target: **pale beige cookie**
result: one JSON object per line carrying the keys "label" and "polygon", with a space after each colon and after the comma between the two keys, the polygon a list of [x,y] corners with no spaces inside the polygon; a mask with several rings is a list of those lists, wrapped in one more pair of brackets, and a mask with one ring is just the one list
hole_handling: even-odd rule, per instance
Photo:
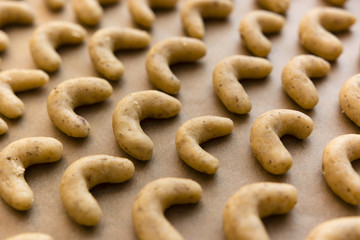
{"label": "pale beige cookie", "polygon": [[147,32],[135,29],[128,28],[114,27],[107,27],[99,30],[91,37],[89,47],[89,53],[93,64],[97,71],[101,73],[106,79],[111,80],[118,80],[122,76],[124,71],[124,67],[122,63],[116,57],[113,52],[120,50],[126,50],[141,49],[147,47],[151,39],[150,35]]}
{"label": "pale beige cookie", "polygon": [[9,39],[6,33],[0,30],[0,52],[5,51],[9,45]]}
{"label": "pale beige cookie", "polygon": [[358,74],[353,76],[344,83],[340,91],[339,96],[339,100],[342,110],[348,118],[352,121],[358,126],[360,127],[360,74]]}
{"label": "pale beige cookie", "polygon": [[232,2],[229,0],[190,0],[185,2],[181,9],[181,19],[185,30],[190,37],[201,39],[204,37],[205,31],[204,23],[203,19],[225,19],[229,15],[232,10],[233,6]]}
{"label": "pale beige cookie", "polygon": [[[30,6],[30,5],[24,2],[10,1],[0,1],[0,27],[7,26],[5,25],[12,24],[29,25],[33,23],[34,21],[35,15],[33,10]],[[3,51],[8,47],[9,43],[9,39],[6,33],[0,30],[0,51]]]}
{"label": "pale beige cookie", "polygon": [[61,58],[55,49],[62,45],[69,44],[78,44],[84,41],[86,34],[86,30],[78,24],[62,21],[52,21],[41,26],[36,29],[33,33],[30,39],[29,46],[32,57],[38,67],[43,70],[48,72],[52,72],[57,71],[61,64]]}
{"label": "pale beige cookie", "polygon": [[144,133],[140,125],[140,121],[146,118],[157,118],[157,119],[173,117],[179,113],[181,107],[181,103],[177,99],[166,94],[155,90],[148,90],[146,91],[140,91],[129,94],[119,101],[113,113],[112,120],[113,132],[120,147],[131,156],[140,160],[149,160],[152,156],[154,145],[150,138]]}
{"label": "pale beige cookie", "polygon": [[360,158],[360,135],[356,134],[347,134],[336,137],[327,144],[323,152],[322,163],[322,168],[323,174],[329,186],[333,191],[337,195],[347,203],[355,205],[360,204],[360,177],[352,167],[351,162]]}
{"label": "pale beige cookie", "polygon": [[207,141],[211,139],[223,136],[230,134],[233,128],[233,123],[231,119],[222,117],[212,116],[203,116],[188,120],[177,130],[175,142],[178,154],[183,161],[188,165],[194,169],[200,172],[209,174],[213,174],[217,171],[218,167],[218,160],[212,155],[202,149],[199,144]]}
{"label": "pale beige cookie", "polygon": [[305,240],[356,240],[360,239],[360,217],[354,217],[343,217],[330,220],[324,222],[315,227],[308,235]]}
{"label": "pale beige cookie", "polygon": [[8,125],[7,124],[1,117],[0,119],[0,135],[4,134],[6,133],[8,129]]}
{"label": "pale beige cookie", "polygon": [[134,164],[130,161],[128,159],[105,155],[94,155],[81,158],[72,163],[66,170],[61,178],[60,187],[60,196],[63,204],[67,212],[77,223],[88,226],[95,226],[101,219],[102,215],[102,211],[98,203],[88,190],[101,183],[119,183],[127,181],[133,176],[135,169]]}
{"label": "pale beige cookie", "polygon": [[138,194],[132,208],[132,218],[136,234],[140,240],[185,240],[172,225],[167,220],[164,215],[164,210],[173,205],[178,204],[186,204],[198,202],[202,196],[202,189],[200,185],[194,181],[189,179],[175,178],[161,178],[148,183]]}
{"label": "pale beige cookie", "polygon": [[77,18],[79,21],[81,23],[92,27],[97,25],[100,21],[102,17],[103,13],[103,11],[101,5],[113,4],[118,2],[118,0],[72,0],[73,9]]}
{"label": "pale beige cookie", "polygon": [[348,0],[326,0],[327,2],[335,6],[336,6],[340,7],[344,5],[344,3]]}
{"label": "pale beige cookie", "polygon": [[24,173],[26,168],[34,164],[53,162],[57,161],[61,158],[63,149],[62,143],[53,138],[45,137],[31,137],[27,138],[23,138],[13,142],[6,146],[0,153],[0,195],[10,206],[18,210],[22,211],[30,209],[32,207],[34,200],[34,195],[24,178]]}
{"label": "pale beige cookie", "polygon": [[233,55],[235,56],[226,57],[217,64],[213,72],[213,87],[217,95],[221,101],[229,111],[238,114],[245,114],[251,111],[252,105],[251,100],[238,80],[245,79],[252,79],[263,78],[269,75],[272,70],[272,64],[267,60],[262,58],[238,55]]}
{"label": "pale beige cookie", "polygon": [[285,14],[288,9],[290,5],[290,0],[257,0],[257,3],[262,7],[266,9],[280,14]]}
{"label": "pale beige cookie", "polygon": [[60,130],[67,135],[73,137],[87,137],[90,132],[90,125],[85,119],[74,112],[74,109],[79,106],[88,105],[104,101],[112,94],[112,86],[104,79],[92,77],[80,77],[78,78],[70,79],[61,83],[50,92],[47,102],[47,109],[48,115],[53,124]]}
{"label": "pale beige cookie", "polygon": [[261,57],[266,57],[270,53],[272,46],[271,42],[263,34],[269,34],[276,33],[280,32],[285,22],[285,18],[279,14],[268,11],[262,10],[254,10],[244,16],[240,23],[239,30],[242,39],[244,44],[250,52],[256,56]]}
{"label": "pale beige cookie", "polygon": [[3,240],[54,240],[54,238],[47,234],[34,232],[32,233],[24,233],[9,237]]}
{"label": "pale beige cookie", "polygon": [[55,11],[61,10],[64,6],[66,2],[66,0],[45,0],[46,5],[52,10]]}
{"label": "pale beige cookie", "polygon": [[159,89],[169,94],[177,94],[180,89],[180,80],[175,76],[171,70],[169,65],[181,62],[192,62],[196,61],[201,58],[206,54],[206,45],[201,41],[193,38],[183,37],[173,37],[161,41],[152,46],[146,57],[146,68],[150,81]]}
{"label": "pale beige cookie", "polygon": [[29,4],[25,2],[13,1],[0,1],[0,27],[2,27],[9,24],[15,24],[28,25],[33,23],[35,18],[35,14],[33,10]]}
{"label": "pale beige cookie", "polygon": [[25,110],[24,104],[15,94],[15,93],[29,90],[41,87],[49,81],[49,76],[44,72],[40,70],[15,69],[11,69],[0,72],[0,113],[4,115],[9,118],[17,118],[23,115]]}
{"label": "pale beige cookie", "polygon": [[151,9],[162,9],[162,10],[175,8],[175,6],[178,0],[128,0],[128,4],[129,10],[136,24],[140,25],[142,27],[147,28],[151,28],[156,18],[154,13]]}
{"label": "pale beige cookie", "polygon": [[318,93],[313,83],[309,78],[316,78],[323,77],[329,72],[331,67],[329,63],[322,58],[311,55],[301,55],[295,57],[289,61],[283,69],[282,74],[282,85],[284,90],[292,100],[293,100],[301,107],[305,109],[313,109],[318,102],[319,98]]}
{"label": "pale beige cookie", "polygon": [[308,11],[302,19],[299,26],[299,34],[301,45],[312,53],[325,59],[332,61],[337,59],[343,50],[342,44],[338,38],[331,33],[341,32],[349,29],[352,24],[356,22],[356,17],[346,10],[332,7],[318,7]]}
{"label": "pale beige cookie", "polygon": [[225,234],[227,240],[271,240],[261,220],[261,218],[276,214],[284,214],[290,211],[295,205],[297,201],[297,191],[295,187],[289,184],[281,183],[260,182],[258,183],[249,184],[241,188],[227,201],[223,214],[223,227]]}
{"label": "pale beige cookie", "polygon": [[305,139],[311,134],[314,124],[311,118],[301,112],[293,110],[283,109],[276,109],[264,113],[257,118],[252,126],[250,134],[250,144],[253,154],[265,170],[273,174],[284,174],[292,167],[293,160],[291,155],[284,146],[280,139],[284,134],[290,134],[300,139]]}

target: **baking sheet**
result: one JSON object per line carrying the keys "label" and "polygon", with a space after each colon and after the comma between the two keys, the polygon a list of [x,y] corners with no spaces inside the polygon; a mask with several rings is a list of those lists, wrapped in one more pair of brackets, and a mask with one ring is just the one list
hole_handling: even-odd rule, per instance
{"label": "baking sheet", "polygon": [[[256,80],[245,80],[241,82],[253,102],[253,110],[248,115],[236,115],[227,111],[215,95],[212,86],[212,72],[216,64],[224,57],[237,54],[249,55],[242,45],[237,29],[240,21],[247,12],[259,8],[252,0],[235,0],[232,14],[225,21],[207,21],[204,41],[207,46],[207,55],[197,63],[179,64],[172,68],[181,81],[181,90],[176,97],[182,102],[182,109],[178,117],[162,120],[146,120],[142,122],[143,129],[155,143],[153,158],[146,163],[131,158],[118,147],[112,131],[111,121],[112,113],[118,101],[129,93],[154,88],[147,78],[144,63],[147,50],[117,52],[117,56],[125,65],[125,75],[117,82],[111,82],[114,89],[113,95],[105,102],[77,109],[77,113],[86,118],[91,123],[91,134],[83,140],[68,137],[54,127],[47,116],[46,102],[49,92],[62,81],[79,76],[101,76],[94,70],[87,51],[87,43],[91,35],[97,28],[87,28],[89,34],[85,44],[59,48],[63,61],[59,71],[51,75],[51,80],[47,85],[39,89],[18,94],[25,104],[26,112],[22,118],[14,120],[4,118],[9,126],[8,133],[0,137],[0,149],[22,137],[49,136],[60,140],[64,146],[63,158],[57,163],[36,165],[27,169],[25,176],[35,195],[35,203],[31,210],[24,212],[14,210],[1,200],[0,205],[0,238],[28,231],[37,231],[50,234],[56,239],[136,239],[131,220],[131,207],[136,195],[146,183],[162,177],[181,177],[190,178],[200,183],[203,189],[203,199],[197,204],[170,207],[164,214],[186,239],[225,239],[222,229],[222,212],[227,199],[241,187],[247,184],[261,181],[284,182],[292,184],[299,190],[298,203],[289,214],[269,217],[263,220],[272,239],[304,239],[309,231],[321,222],[334,218],[359,214],[359,208],[347,204],[333,194],[326,184],[321,172],[321,159],[323,149],[330,140],[339,135],[349,133],[359,133],[359,129],[342,114],[338,101],[338,93],[343,83],[350,77],[359,72],[359,54],[360,22],[356,23],[349,31],[337,35],[345,45],[343,54],[332,65],[332,69],[326,77],[314,81],[319,93],[320,101],[312,111],[303,111],[283,92],[281,84],[281,70],[292,57],[307,52],[300,47],[297,32],[300,19],[310,8],[327,5],[321,0],[291,0],[291,6],[286,15],[286,23],[280,34],[269,36],[274,46],[268,58],[273,63],[273,70],[268,78]],[[84,227],[77,224],[67,215],[60,200],[59,191],[60,179],[67,166],[79,158],[95,154],[106,154],[130,158],[135,163],[136,171],[131,181],[119,184],[102,184],[91,190],[103,210],[103,218],[96,227]],[[314,131],[307,140],[299,140],[285,135],[283,142],[294,158],[294,164],[289,172],[281,176],[275,176],[266,172],[252,155],[249,142],[249,134],[253,121],[263,112],[278,108],[295,109],[308,114],[315,123]],[[196,172],[181,161],[176,152],[174,140],[178,127],[187,120],[204,115],[217,115],[231,118],[234,122],[233,132],[228,136],[212,140],[201,146],[220,160],[219,169],[215,175],[209,176]],[[69,1],[63,11],[55,13],[46,8],[44,1],[28,0],[36,12],[36,23],[32,26],[11,26],[3,29],[8,33],[11,43],[9,49],[1,55],[1,69],[20,68],[36,68],[28,48],[28,40],[36,26],[52,20],[76,21]],[[173,36],[185,36],[178,13],[184,1],[179,1],[177,9],[169,11],[156,11],[157,19],[151,31],[152,45],[160,40]],[[136,27],[129,14],[126,1],[122,0],[117,4],[106,7],[102,21],[98,28],[110,26]],[[360,6],[356,0],[349,0],[344,7],[355,15],[360,17]],[[356,162],[352,164],[359,173],[360,164]]]}

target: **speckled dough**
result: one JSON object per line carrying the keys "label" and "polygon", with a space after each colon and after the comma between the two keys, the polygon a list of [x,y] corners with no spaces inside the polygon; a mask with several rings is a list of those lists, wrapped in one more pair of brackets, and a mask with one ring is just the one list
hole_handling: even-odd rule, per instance
{"label": "speckled dough", "polygon": [[40,70],[15,69],[11,69],[0,72],[0,113],[4,115],[9,118],[17,118],[23,115],[25,108],[24,104],[14,93],[25,91],[41,87],[49,81],[49,76],[44,72]]}
{"label": "speckled dough", "polygon": [[[18,118],[22,116],[25,110],[24,104],[15,94],[15,92],[20,92],[29,90],[41,87],[49,81],[49,76],[44,72],[40,70],[13,69],[12,69],[0,72],[0,113],[4,115],[9,118]],[[8,130],[8,126],[4,120],[0,118],[0,135],[4,134]]]}
{"label": "speckled dough", "polygon": [[358,126],[360,127],[360,74],[357,74],[352,77],[345,82],[342,87],[339,94],[339,100],[342,110],[348,118],[352,121]]}
{"label": "speckled dough", "polygon": [[232,2],[229,0],[193,0],[189,1],[185,1],[185,2],[181,9],[181,19],[185,30],[190,37],[201,39],[203,38],[205,33],[205,29],[203,19],[224,19],[229,15],[232,10],[233,6]]}
{"label": "speckled dough", "polygon": [[38,67],[43,70],[49,72],[53,72],[57,70],[60,66],[61,62],[61,58],[55,50],[59,46],[67,44],[77,44],[82,43],[86,35],[86,30],[78,24],[62,21],[52,21],[41,26],[36,29],[32,35],[30,39],[29,46],[32,57]]}
{"label": "speckled dough", "polygon": [[356,134],[345,134],[347,135],[342,135],[335,138],[328,143],[323,152],[322,163],[322,168],[323,174],[329,186],[333,191],[337,195],[347,203],[355,205],[360,204],[360,177],[352,167],[351,162],[360,158],[360,135]]}
{"label": "speckled dough", "polygon": [[299,31],[300,42],[302,46],[312,53],[316,55],[331,61],[336,60],[342,52],[343,48],[342,44],[338,38],[329,32],[338,32],[348,30],[352,24],[356,21],[356,17],[347,11],[342,9],[331,7],[317,7],[307,12],[300,22]]}
{"label": "speckled dough", "polygon": [[312,77],[323,77],[329,72],[331,67],[329,63],[322,58],[311,55],[301,55],[295,57],[288,62],[284,68],[282,72],[282,85],[284,90],[288,95],[292,99],[301,107],[305,109],[313,109],[318,102],[319,98],[318,93],[313,83],[310,79]]}
{"label": "speckled dough", "polygon": [[175,142],[178,154],[183,161],[188,165],[197,171],[209,174],[213,174],[217,171],[218,167],[218,160],[213,156],[202,149],[199,145],[200,144],[211,139],[223,136],[230,134],[233,128],[233,122],[231,119],[222,117],[214,116],[203,116],[188,120],[177,130]]}
{"label": "speckled dough", "polygon": [[177,99],[166,94],[155,90],[148,90],[146,91],[135,92],[126,96],[119,101],[113,113],[112,120],[113,131],[118,143],[121,148],[131,156],[140,160],[149,160],[152,155],[154,145],[150,138],[144,133],[140,125],[140,121],[146,118],[169,118],[178,114],[182,105]]}
{"label": "speckled dough", "polygon": [[241,188],[227,201],[223,215],[223,226],[225,234],[227,240],[270,240],[265,228],[265,227],[260,219],[270,215],[287,213],[294,207],[297,201],[297,191],[295,187],[289,184],[281,183],[260,182],[247,185]]}
{"label": "speckled dough", "polygon": [[24,178],[24,173],[26,168],[34,164],[53,162],[57,161],[61,158],[63,150],[62,144],[57,139],[46,137],[31,137],[25,138],[13,142],[6,146],[0,153],[0,192],[1,196],[9,205],[18,210],[24,211],[29,209],[32,207],[34,200],[34,196],[32,191]]}
{"label": "speckled dough", "polygon": [[240,83],[238,81],[245,78],[249,79],[263,78],[269,75],[272,70],[272,64],[267,60],[262,58],[238,55],[233,55],[235,56],[226,57],[217,64],[213,72],[213,87],[217,95],[221,101],[229,111],[238,114],[245,114],[251,111],[252,105],[249,97]]}
{"label": "speckled dough", "polygon": [[134,228],[137,235],[140,240],[185,240],[172,225],[168,222],[163,213],[165,209],[175,204],[185,204],[198,202],[202,196],[202,189],[200,185],[194,181],[189,179],[175,178],[161,178],[148,183],[138,194],[132,208],[132,216]]}
{"label": "speckled dough", "polygon": [[87,25],[91,27],[96,26],[100,21],[102,17],[103,13],[103,11],[101,5],[112,4],[116,3],[119,1],[117,0],[74,0],[72,1],[73,9],[78,20],[83,24]]}
{"label": "speckled dough", "polygon": [[63,8],[66,2],[66,0],[45,0],[46,4],[51,10],[56,11],[57,11]]}
{"label": "speckled dough", "polygon": [[285,23],[285,18],[279,14],[268,11],[262,10],[254,10],[244,16],[240,23],[239,30],[242,39],[244,44],[250,52],[257,56],[262,57],[266,57],[270,53],[272,46],[271,42],[263,35],[265,34],[276,33],[280,31]]}
{"label": "speckled dough", "polygon": [[290,0],[257,0],[257,3],[262,7],[266,9],[277,13],[284,14],[288,9],[290,5]]}
{"label": "speckled dough", "polygon": [[151,8],[160,9],[173,9],[175,6],[178,0],[128,0],[128,4],[129,10],[135,22],[136,23],[142,27],[147,28],[151,28],[155,20],[155,15]]}
{"label": "speckled dough", "polygon": [[122,75],[124,71],[124,67],[122,63],[117,59],[113,52],[119,50],[126,50],[139,49],[147,47],[151,39],[150,35],[147,32],[135,29],[130,28],[112,27],[108,27],[99,30],[91,37],[89,47],[89,53],[93,64],[97,71],[101,73],[106,79],[111,80],[118,80]]}
{"label": "speckled dough", "polygon": [[60,187],[60,194],[62,202],[67,212],[77,223],[88,226],[95,226],[100,220],[102,215],[102,211],[98,203],[88,190],[101,183],[120,183],[128,180],[133,176],[135,169],[134,164],[127,159],[105,155],[95,155],[93,156],[83,157],[72,163],[66,170],[61,178]]}
{"label": "speckled dough", "polygon": [[339,6],[340,7],[344,5],[344,3],[348,0],[326,0],[327,2],[335,6]]}
{"label": "speckled dough", "polygon": [[157,43],[151,48],[146,57],[146,68],[150,81],[159,89],[165,92],[173,95],[177,94],[180,89],[180,81],[172,72],[169,66],[170,65],[180,62],[193,62],[203,57],[206,53],[206,45],[201,41],[193,38],[183,37],[173,37],[161,41]]}
{"label": "speckled dough", "polygon": [[356,240],[360,239],[360,217],[342,217],[326,221],[315,227],[308,235],[305,240]]}
{"label": "speckled dough", "polygon": [[73,110],[78,106],[94,104],[106,100],[112,93],[112,86],[105,80],[100,78],[90,77],[81,77],[64,81],[51,91],[48,97],[47,104],[47,110],[49,118],[55,126],[67,135],[73,137],[86,137],[90,132],[90,124],[82,117],[76,114]]}
{"label": "speckled dough", "polygon": [[285,109],[276,109],[264,113],[257,118],[253,124],[250,134],[250,144],[253,154],[265,170],[273,174],[284,174],[291,168],[293,161],[292,157],[282,143],[280,139],[284,134],[290,134],[295,136],[300,139],[305,139],[311,134],[314,124],[311,118],[304,114],[298,111]]}
{"label": "speckled dough", "polygon": [[24,233],[9,237],[3,240],[54,240],[54,238],[47,234],[34,232],[35,233]]}

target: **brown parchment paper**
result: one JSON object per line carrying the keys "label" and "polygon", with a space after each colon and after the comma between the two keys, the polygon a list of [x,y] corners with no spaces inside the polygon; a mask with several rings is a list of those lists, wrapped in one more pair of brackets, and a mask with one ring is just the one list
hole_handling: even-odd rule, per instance
{"label": "brown parchment paper", "polygon": [[[36,165],[27,169],[25,176],[35,195],[35,203],[31,210],[24,212],[15,211],[0,199],[0,239],[23,232],[36,231],[47,233],[58,239],[136,239],[131,218],[131,208],[136,195],[146,183],[162,177],[181,177],[190,178],[200,183],[203,189],[203,199],[197,204],[170,207],[164,214],[186,239],[225,239],[222,228],[222,212],[227,199],[241,187],[247,184],[261,181],[284,182],[292,184],[299,190],[298,203],[289,214],[269,217],[263,220],[272,239],[304,239],[309,231],[323,221],[338,217],[358,215],[360,211],[358,206],[350,206],[334,195],[328,187],[322,175],[321,162],[322,152],[327,143],[336,136],[348,133],[359,133],[359,129],[342,114],[338,101],[338,93],[343,83],[350,77],[359,72],[360,23],[356,23],[349,31],[337,35],[344,44],[344,52],[332,66],[330,73],[325,77],[314,81],[319,93],[320,101],[312,111],[303,111],[283,92],[281,84],[281,71],[285,64],[294,56],[307,53],[299,44],[297,30],[301,18],[310,8],[327,5],[321,0],[291,0],[291,6],[286,15],[286,23],[280,34],[269,36],[274,46],[268,58],[273,63],[273,70],[268,78],[256,80],[246,80],[242,82],[253,103],[253,110],[247,115],[237,115],[229,113],[216,96],[212,87],[212,72],[216,64],[225,57],[236,54],[250,55],[242,45],[238,31],[239,22],[246,13],[258,8],[254,0],[234,0],[234,9],[226,21],[207,21],[204,41],[207,46],[207,55],[197,63],[179,64],[172,68],[181,81],[181,89],[177,97],[182,103],[181,113],[172,119],[143,121],[142,126],[155,144],[153,158],[146,163],[131,158],[118,147],[112,131],[111,120],[113,110],[120,99],[131,92],[154,88],[147,78],[144,61],[148,49],[136,51],[121,51],[116,54],[125,66],[125,75],[117,82],[111,82],[114,89],[113,95],[105,102],[77,109],[77,113],[86,118],[91,123],[91,134],[83,140],[68,137],[54,127],[47,116],[46,102],[49,92],[62,81],[79,76],[100,76],[94,69],[88,54],[87,45],[90,36],[96,29],[109,26],[135,27],[124,0],[106,8],[101,23],[97,28],[88,28],[87,41],[83,44],[59,49],[63,62],[59,71],[51,75],[51,81],[42,88],[18,94],[25,104],[26,112],[20,119],[12,120],[4,118],[9,126],[8,132],[0,138],[0,149],[19,138],[37,136],[49,136],[60,140],[64,146],[63,158],[57,163]],[[95,154],[106,154],[130,158],[135,164],[136,172],[130,181],[120,184],[102,184],[92,190],[103,211],[103,218],[96,227],[84,227],[77,224],[67,215],[60,200],[59,191],[60,179],[67,166],[79,158]],[[282,141],[294,157],[294,163],[289,172],[281,176],[271,175],[262,168],[252,154],[249,142],[249,134],[253,121],[263,112],[279,108],[299,110],[309,115],[315,123],[314,131],[308,139],[300,140],[285,136]],[[181,124],[192,118],[208,114],[229,117],[235,122],[233,132],[228,136],[212,140],[201,146],[220,160],[219,171],[212,176],[201,174],[188,167],[178,157],[174,142],[176,131]],[[9,49],[1,55],[1,70],[16,68],[36,68],[28,48],[28,40],[36,26],[52,20],[62,20],[77,22],[71,7],[71,1],[67,2],[66,6],[61,12],[51,12],[42,0],[27,0],[36,12],[36,23],[32,26],[13,26],[4,28],[11,40]],[[173,36],[185,36],[178,13],[184,1],[179,1],[177,8],[170,11],[156,11],[157,19],[151,31],[152,45],[160,40]],[[360,6],[358,0],[349,0],[343,7],[360,17]],[[354,167],[359,172],[359,163],[355,162]]]}

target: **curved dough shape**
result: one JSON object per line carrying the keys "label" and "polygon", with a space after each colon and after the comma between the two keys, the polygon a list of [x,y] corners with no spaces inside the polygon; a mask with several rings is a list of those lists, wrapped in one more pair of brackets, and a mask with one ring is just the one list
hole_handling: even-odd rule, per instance
{"label": "curved dough shape", "polygon": [[323,174],[328,184],[332,191],[347,203],[355,205],[360,204],[360,177],[352,167],[351,162],[360,158],[360,135],[356,134],[345,134],[347,135],[342,135],[335,138],[328,143],[323,152],[322,163],[322,168]]}
{"label": "curved dough shape", "polygon": [[170,65],[180,62],[193,62],[203,57],[206,53],[206,45],[201,41],[196,39],[185,37],[173,37],[161,41],[157,43],[151,48],[146,57],[146,69],[151,82],[158,88],[163,91],[167,93],[175,95],[180,89],[180,81],[172,72],[169,66]]}
{"label": "curved dough shape", "polygon": [[46,3],[49,8],[54,11],[57,11],[63,8],[66,2],[66,0],[45,0]]}
{"label": "curved dough shape", "polygon": [[3,13],[7,13],[5,14],[0,14],[0,27],[2,27],[9,24],[15,24],[28,25],[33,23],[35,18],[35,15],[33,10],[30,6],[30,5],[24,2],[10,1],[0,1],[0,12]]}
{"label": "curved dough shape", "polygon": [[85,119],[74,112],[74,109],[79,106],[85,105],[89,105],[106,100],[112,93],[112,86],[105,80],[100,78],[90,77],[81,77],[64,81],[50,92],[47,102],[47,111],[50,119],[55,126],[67,135],[73,137],[86,137],[90,132],[90,125]]}
{"label": "curved dough shape", "polygon": [[253,154],[265,170],[273,174],[284,174],[292,167],[293,160],[290,154],[284,146],[280,139],[284,134],[290,134],[300,139],[305,139],[311,134],[314,124],[311,118],[301,112],[293,110],[281,109],[277,109],[266,112],[259,116],[255,121],[251,129],[250,136],[250,143]]}
{"label": "curved dough shape", "polygon": [[118,2],[118,0],[73,0],[73,9],[78,20],[83,24],[90,26],[96,26],[100,21],[102,17],[103,13],[103,11],[101,5],[112,4],[114,4]]}
{"label": "curved dough shape", "polygon": [[355,240],[360,239],[360,217],[341,217],[324,222],[319,225],[312,230],[308,235],[305,240],[344,240],[342,239],[351,240]]}
{"label": "curved dough shape", "polygon": [[57,71],[61,63],[61,58],[55,50],[59,46],[67,44],[77,44],[82,43],[86,35],[86,30],[78,24],[62,21],[52,21],[41,26],[36,29],[32,35],[29,45],[30,51],[34,61],[39,68],[43,70],[48,72],[52,72]]}
{"label": "curved dough shape", "polygon": [[170,9],[174,8],[178,0],[128,0],[128,4],[129,10],[135,22],[136,23],[141,26],[145,28],[151,28],[155,20],[155,15],[153,11],[152,12],[152,8],[159,9]]}
{"label": "curved dough shape", "polygon": [[202,196],[202,189],[200,185],[194,181],[189,179],[175,178],[161,178],[148,183],[138,194],[132,208],[132,217],[135,230],[139,239],[142,240],[150,240],[154,239],[161,240],[185,240],[170,223],[166,219],[163,212],[169,207],[175,204],[185,204],[198,202]]}
{"label": "curved dough shape", "polygon": [[[0,15],[0,28],[9,24],[13,24],[28,25],[33,23],[34,21],[35,15],[33,10],[30,6],[29,4],[21,2],[11,1],[0,1]],[[8,46],[9,44],[9,39],[6,33],[0,30],[0,51],[4,51]]]}
{"label": "curved dough shape", "polygon": [[305,109],[311,109],[315,107],[318,102],[319,97],[316,89],[313,83],[310,79],[312,77],[318,78],[319,77],[323,77],[329,72],[331,67],[329,63],[322,58],[311,55],[301,55],[295,57],[287,63],[282,72],[282,85],[284,90],[288,95],[292,99],[301,107]]}
{"label": "curved dough shape", "polygon": [[333,5],[338,6],[340,7],[344,5],[344,3],[348,0],[326,0],[327,2]]}
{"label": "curved dough shape", "polygon": [[261,58],[248,56],[236,55],[234,56],[226,57],[217,64],[213,72],[213,87],[217,95],[221,101],[229,111],[238,114],[245,114],[251,111],[252,105],[249,97],[240,83],[239,80],[246,78],[256,79],[257,78],[263,78],[269,75],[272,70],[272,65],[268,60]]}
{"label": "curved dough shape", "polygon": [[360,95],[360,74],[357,74],[352,77],[345,82],[342,87],[339,94],[339,99],[342,110],[348,118],[352,121],[358,126],[360,127],[360,99],[359,101]]}
{"label": "curved dough shape", "polygon": [[284,17],[278,14],[269,11],[259,10],[254,10],[249,13],[242,19],[240,23],[239,30],[240,34],[245,46],[248,48],[250,52],[257,56],[262,57],[266,57],[270,53],[272,46],[271,42],[263,35],[265,34],[276,33],[280,31],[284,25],[285,19]]}
{"label": "curved dough shape", "polygon": [[40,70],[11,69],[0,72],[0,113],[4,115],[9,118],[17,118],[23,115],[25,108],[24,103],[13,93],[25,91],[41,87],[49,81],[49,76],[44,72]]}
{"label": "curved dough shape", "polygon": [[4,134],[6,133],[8,129],[8,125],[7,124],[4,120],[0,118],[0,135]]}
{"label": "curved dough shape", "polygon": [[147,47],[151,39],[150,35],[147,32],[135,29],[128,28],[114,27],[110,27],[98,30],[91,38],[89,48],[89,53],[93,64],[97,71],[101,73],[106,79],[111,80],[118,80],[122,75],[124,71],[124,67],[122,63],[117,59],[113,52],[119,50],[138,49]]}
{"label": "curved dough shape", "polygon": [[179,113],[181,107],[181,103],[177,99],[166,94],[155,90],[149,90],[145,91],[142,91],[129,94],[119,101],[113,113],[112,120],[113,131],[118,143],[121,148],[131,156],[140,160],[149,160],[152,155],[154,145],[150,138],[144,133],[140,125],[140,121],[146,118],[157,118],[157,119],[173,117]]}
{"label": "curved dough shape", "polygon": [[0,192],[1,196],[9,205],[18,210],[24,211],[29,209],[32,207],[34,200],[34,195],[24,178],[24,173],[26,168],[34,164],[53,162],[57,161],[61,158],[63,149],[62,143],[53,138],[45,137],[31,137],[29,138],[24,138],[13,142],[6,146],[0,153]]}
{"label": "curved dough shape", "polygon": [[41,233],[23,233],[4,239],[5,240],[54,240],[54,238],[47,234]]}
{"label": "curved dough shape", "polygon": [[188,165],[197,171],[209,174],[213,174],[217,171],[218,167],[218,160],[213,156],[202,149],[199,144],[207,141],[211,139],[223,136],[230,134],[233,128],[233,121],[228,118],[213,116],[203,116],[188,120],[178,129],[175,140],[177,151],[181,159]]}
{"label": "curved dough shape", "polygon": [[262,7],[268,10],[281,14],[285,14],[288,9],[290,5],[290,0],[257,0],[257,3]]}
{"label": "curved dough shape", "polygon": [[347,11],[342,9],[331,7],[319,7],[308,11],[302,19],[299,26],[299,34],[301,45],[312,53],[325,59],[332,61],[337,59],[344,49],[339,39],[330,32],[338,32],[348,30],[352,24],[356,21],[356,17]]}
{"label": "curved dough shape", "polygon": [[193,0],[191,1],[185,1],[185,2],[181,10],[181,19],[186,32],[187,32],[190,37],[201,39],[204,37],[205,31],[204,23],[203,19],[224,19],[229,15],[232,10],[233,6],[232,2],[228,0]]}
{"label": "curved dough shape", "polygon": [[223,215],[223,226],[226,237],[227,240],[237,240],[241,239],[252,240],[268,240],[270,239],[262,222],[261,219],[267,216],[277,214],[283,214],[289,212],[295,205],[297,201],[297,191],[295,187],[289,184],[281,183],[260,182],[247,185],[241,188],[227,201]]}
{"label": "curved dough shape", "polygon": [[61,178],[60,187],[60,194],[62,202],[67,212],[77,223],[88,226],[95,226],[100,220],[102,215],[102,211],[98,203],[88,190],[101,183],[120,183],[128,180],[133,176],[135,169],[134,164],[130,161],[128,159],[104,155],[96,155],[81,158],[71,164],[66,170]]}
{"label": "curved dough shape", "polygon": [[9,45],[9,39],[6,33],[0,30],[0,52],[5,51]]}

